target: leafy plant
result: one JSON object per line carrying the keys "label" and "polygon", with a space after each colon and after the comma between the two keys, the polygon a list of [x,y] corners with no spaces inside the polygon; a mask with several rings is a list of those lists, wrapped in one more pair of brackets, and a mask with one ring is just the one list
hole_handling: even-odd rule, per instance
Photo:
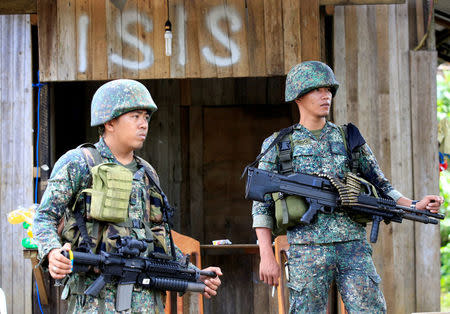
{"label": "leafy plant", "polygon": [[[450,175],[449,170],[441,171],[439,185],[440,191],[440,195],[444,197],[444,203],[440,210],[444,213],[446,217],[440,224],[441,246],[441,310],[448,311],[450,310],[450,238],[450,208],[449,204],[450,196]],[[450,119],[450,71],[443,70],[437,78],[437,116],[439,121],[445,118]]]}

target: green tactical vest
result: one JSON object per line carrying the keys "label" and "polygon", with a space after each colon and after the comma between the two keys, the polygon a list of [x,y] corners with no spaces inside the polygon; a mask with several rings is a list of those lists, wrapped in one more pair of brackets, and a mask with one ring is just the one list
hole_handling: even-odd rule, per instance
{"label": "green tactical vest", "polygon": [[[138,157],[138,163],[146,169],[144,179],[147,186],[152,186],[148,192],[150,197],[146,199],[145,210],[149,212],[147,221],[128,218],[128,210],[133,178],[131,171],[118,164],[103,161],[95,146],[91,144],[82,144],[80,148],[88,164],[92,177],[91,187],[79,192],[72,208],[66,211],[64,218],[64,227],[61,234],[63,242],[70,242],[74,249],[82,245],[91,248],[94,253],[100,250],[113,251],[116,243],[108,238],[116,233],[122,236],[133,236],[139,239],[145,238],[157,240],[149,244],[149,251],[156,249],[167,252],[166,233],[165,228],[159,226],[151,228],[151,223],[163,223],[163,208],[164,200],[158,185],[158,178],[154,175],[150,165],[144,160]],[[83,212],[88,236],[85,240],[76,220],[77,211]]]}

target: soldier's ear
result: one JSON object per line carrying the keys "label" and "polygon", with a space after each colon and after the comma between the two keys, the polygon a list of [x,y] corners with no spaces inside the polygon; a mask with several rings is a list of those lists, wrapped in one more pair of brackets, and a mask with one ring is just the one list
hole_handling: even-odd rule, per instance
{"label": "soldier's ear", "polygon": [[115,119],[113,119],[105,123],[104,124],[105,131],[109,132],[113,132],[114,131]]}

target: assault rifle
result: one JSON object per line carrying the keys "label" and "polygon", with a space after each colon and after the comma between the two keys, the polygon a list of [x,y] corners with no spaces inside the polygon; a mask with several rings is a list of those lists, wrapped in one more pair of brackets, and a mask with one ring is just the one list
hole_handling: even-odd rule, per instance
{"label": "assault rifle", "polygon": [[[372,227],[370,237],[370,242],[375,243],[377,240],[380,222],[384,220],[386,224],[392,221],[399,223],[404,219],[416,221],[428,224],[438,224],[437,219],[444,219],[444,215],[415,209],[408,207],[397,205],[394,200],[375,196],[372,192],[373,189],[363,182],[362,185],[366,185],[365,192],[356,194],[352,202],[343,201],[348,190],[337,178],[330,179],[325,177],[303,174],[292,174],[287,176],[252,167],[248,167],[245,198],[251,200],[265,202],[264,196],[268,193],[280,192],[284,194],[304,197],[309,206],[299,223],[304,224],[309,224],[319,211],[326,213],[331,213],[336,209],[343,210],[353,213],[366,215],[372,219]],[[343,187],[340,192],[336,187],[341,183]]]}
{"label": "assault rifle", "polygon": [[99,254],[86,253],[75,251],[63,251],[62,254],[66,257],[71,259],[73,264],[73,272],[87,272],[91,266],[100,269],[100,276],[88,287],[84,293],[96,298],[106,283],[118,282],[116,297],[116,311],[121,311],[128,310],[131,306],[132,292],[135,284],[144,288],[160,290],[164,291],[168,290],[183,293],[187,291],[204,292],[205,288],[205,284],[199,281],[200,275],[211,277],[218,276],[213,272],[197,270],[188,267],[189,261],[189,255],[185,255],[184,261],[180,262],[175,260],[169,255],[155,252],[150,253],[149,257],[140,257],[139,254],[147,250],[147,242],[152,242],[147,240],[137,240],[128,236],[123,237],[117,236],[110,237],[116,240],[117,253],[108,253],[103,251]]}

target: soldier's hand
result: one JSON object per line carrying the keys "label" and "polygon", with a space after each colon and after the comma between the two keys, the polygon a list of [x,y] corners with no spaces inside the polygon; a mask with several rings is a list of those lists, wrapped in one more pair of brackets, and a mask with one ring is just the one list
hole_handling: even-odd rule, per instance
{"label": "soldier's hand", "polygon": [[428,210],[433,213],[438,213],[440,208],[440,207],[444,201],[444,198],[440,196],[434,195],[427,195],[421,200],[416,204],[416,209],[423,210]]}
{"label": "soldier's hand", "polygon": [[67,274],[71,273],[72,266],[70,260],[61,254],[62,249],[67,251],[71,249],[70,243],[66,243],[62,248],[53,249],[49,252],[48,257],[49,266],[48,266],[50,274],[54,279],[63,279]]}
{"label": "soldier's hand", "polygon": [[203,281],[206,286],[203,294],[206,298],[210,298],[213,296],[217,295],[217,290],[220,285],[221,285],[221,281],[219,277],[223,275],[220,268],[218,267],[209,267],[202,270],[207,271],[211,271],[217,274],[216,278],[212,278],[207,276],[200,276],[200,280]]}
{"label": "soldier's hand", "polygon": [[273,254],[272,255],[262,256],[261,257],[259,273],[260,275],[260,280],[261,280],[267,284],[272,285],[278,286],[281,270],[280,272],[280,267],[275,258]]}

